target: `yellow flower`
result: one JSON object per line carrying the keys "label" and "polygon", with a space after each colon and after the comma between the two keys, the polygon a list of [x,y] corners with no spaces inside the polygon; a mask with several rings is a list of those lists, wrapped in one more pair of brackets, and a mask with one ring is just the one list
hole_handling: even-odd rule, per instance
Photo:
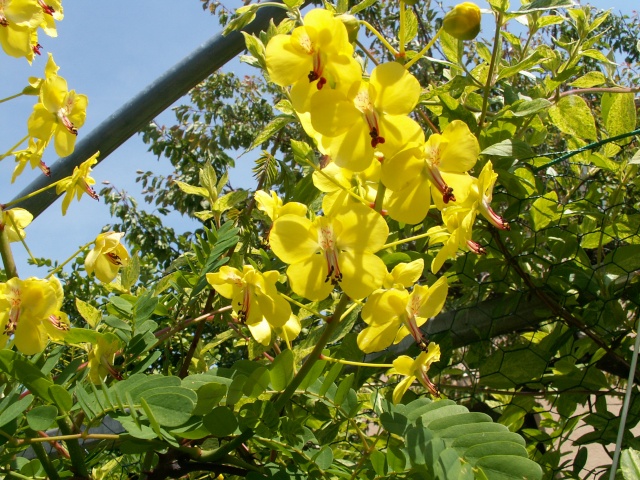
{"label": "yellow flower", "polygon": [[62,206],[62,212],[65,216],[69,205],[75,194],[79,200],[85,192],[93,199],[98,200],[99,198],[97,194],[91,186],[95,184],[95,180],[89,176],[91,172],[91,167],[97,163],[99,151],[79,166],[75,167],[72,175],[58,182],[56,186],[56,193],[59,194],[66,191]]}
{"label": "yellow flower", "polygon": [[61,4],[61,0],[40,0],[36,0],[41,7],[44,13],[42,22],[41,22],[40,26],[46,34],[52,37],[57,37],[57,31],[55,21],[59,21],[64,18],[63,9]]}
{"label": "yellow flower", "polygon": [[24,280],[15,277],[10,279],[5,283],[0,283],[0,329],[7,340],[13,335],[16,348],[25,355],[32,355],[43,351],[46,346],[49,337],[48,332],[48,324],[51,316],[58,312],[58,302],[57,293],[52,283],[46,280],[31,278]]}
{"label": "yellow flower", "polygon": [[289,215],[282,216],[275,221],[270,236],[270,244],[273,251],[283,262],[290,264],[287,273],[293,292],[310,300],[321,300],[327,297],[338,284],[346,295],[354,299],[362,299],[381,286],[387,272],[384,262],[374,254],[384,245],[389,232],[388,227],[382,216],[370,208],[360,204],[334,209],[329,215],[317,217],[312,221],[304,217]]}
{"label": "yellow flower", "polygon": [[361,317],[369,326],[360,332],[357,339],[358,346],[363,352],[368,353],[384,350],[393,343],[397,344],[410,334],[422,349],[426,344],[419,327],[442,310],[447,295],[448,289],[446,277],[441,277],[431,287],[419,285],[415,285],[411,293],[403,289],[377,290],[370,296],[362,310]]}
{"label": "yellow flower", "polygon": [[311,122],[314,129],[323,136],[324,147],[328,148],[336,165],[358,172],[368,168],[377,149],[388,158],[394,155],[409,142],[424,142],[424,134],[419,125],[408,116],[417,104],[421,88],[417,79],[408,72],[399,63],[391,62],[379,65],[372,71],[369,81],[361,81],[353,84],[348,93],[342,91],[325,89],[317,92],[311,97],[310,104]]}
{"label": "yellow flower", "polygon": [[386,289],[394,288],[400,290],[410,287],[419,280],[424,269],[424,260],[421,258],[409,263],[400,263],[394,267],[390,273],[388,273],[384,281],[383,286]]}
{"label": "yellow flower", "polygon": [[4,0],[0,2],[0,45],[7,55],[15,57],[25,57],[30,63],[33,59],[34,55],[34,48],[37,44],[34,40],[35,30],[43,19],[43,14],[42,10],[38,4],[32,0]]}
{"label": "yellow flower", "polygon": [[323,200],[323,209],[326,214],[330,213],[333,208],[340,208],[348,202],[358,202],[347,192],[352,191],[359,196],[373,205],[376,198],[380,175],[380,161],[374,157],[370,163],[368,168],[360,172],[353,172],[348,169],[339,167],[332,161],[328,163],[319,171],[314,171],[312,177],[313,182],[317,189],[327,194]]}
{"label": "yellow flower", "polygon": [[272,337],[271,330],[285,327],[291,316],[291,308],[288,302],[278,293],[276,283],[280,274],[276,271],[269,271],[262,273],[256,270],[251,266],[245,265],[242,272],[235,268],[227,266],[222,266],[217,273],[207,273],[207,280],[218,293],[224,297],[232,300],[232,307],[239,320],[248,327],[253,337],[260,343],[264,345],[269,345]]}
{"label": "yellow flower", "polygon": [[56,304],[55,311],[48,316],[48,321],[43,321],[44,328],[50,338],[54,341],[59,342],[63,340],[70,328],[70,323],[68,315],[60,310],[62,307],[64,300],[64,293],[62,285],[56,277],[50,277],[48,281],[50,285],[54,290],[56,295]]}
{"label": "yellow flower", "polygon": [[276,192],[272,191],[268,194],[262,190],[255,191],[255,198],[258,209],[262,211],[273,221],[282,215],[291,214],[305,216],[307,212],[307,208],[306,205],[296,202],[289,202],[284,205],[282,199],[278,196]]}
{"label": "yellow flower", "polygon": [[443,20],[443,29],[450,35],[460,40],[472,40],[479,34],[481,26],[481,12],[478,6],[470,2],[465,2],[455,6],[453,9],[446,14]]}
{"label": "yellow flower", "polygon": [[94,247],[87,255],[85,259],[85,269],[89,275],[94,274],[101,282],[108,283],[115,279],[120,268],[129,264],[130,256],[126,249],[120,242],[125,233],[113,232],[100,233],[96,238]]}
{"label": "yellow flower", "polygon": [[25,209],[19,208],[13,208],[9,210],[0,210],[1,211],[0,222],[0,230],[4,229],[7,234],[9,242],[15,242],[20,241],[25,238],[24,228],[30,224],[33,219],[33,215]]}
{"label": "yellow flower", "polygon": [[48,144],[49,141],[37,140],[33,137],[29,139],[29,144],[26,149],[20,150],[14,152],[15,160],[17,164],[12,175],[11,183],[13,183],[16,179],[23,171],[28,162],[32,169],[40,168],[45,175],[50,176],[50,169],[42,160],[43,153]]}
{"label": "yellow flower", "polygon": [[28,131],[30,136],[47,142],[53,137],[56,153],[61,157],[65,157],[73,153],[78,130],[85,123],[88,100],[85,95],[77,94],[73,90],[68,91],[67,83],[65,79],[57,75],[58,68],[54,61],[53,56],[49,53],[49,60],[45,68],[45,78],[40,88],[39,100],[28,120]]}
{"label": "yellow flower", "polygon": [[[475,165],[480,151],[478,140],[470,131],[467,125],[462,121],[454,120],[444,130],[442,134],[432,134],[424,144],[414,143],[408,144],[403,150],[383,163],[380,180],[393,192],[385,206],[390,216],[401,222],[415,224],[424,219],[431,205],[431,185],[434,190],[434,201],[437,206],[442,206],[450,201],[464,201],[470,190],[471,177],[465,173]],[[450,183],[455,183],[456,189],[451,187]]]}
{"label": "yellow flower", "polygon": [[291,35],[276,35],[268,43],[266,49],[266,62],[269,75],[273,82],[284,87],[292,85],[291,96],[293,106],[298,111],[307,111],[309,97],[314,91],[322,90],[325,86],[329,89],[338,88],[348,88],[355,81],[360,81],[361,69],[353,57],[353,46],[349,43],[347,30],[343,23],[330,12],[323,9],[313,9],[304,16],[304,25],[296,28]]}
{"label": "yellow flower", "polygon": [[109,332],[102,334],[96,332],[97,340],[90,348],[88,352],[88,360],[89,378],[92,383],[99,385],[109,375],[119,380],[122,378],[119,372],[114,368],[113,363],[115,359],[115,355],[122,349],[122,341],[114,334]]}
{"label": "yellow flower", "polygon": [[415,380],[417,378],[424,387],[434,396],[439,396],[438,390],[434,383],[429,379],[428,372],[431,364],[440,360],[440,347],[436,344],[430,343],[427,351],[422,351],[415,360],[410,357],[403,355],[393,361],[394,369],[391,373],[396,373],[407,377],[398,383],[394,390],[392,398],[394,404],[399,403],[407,390]]}

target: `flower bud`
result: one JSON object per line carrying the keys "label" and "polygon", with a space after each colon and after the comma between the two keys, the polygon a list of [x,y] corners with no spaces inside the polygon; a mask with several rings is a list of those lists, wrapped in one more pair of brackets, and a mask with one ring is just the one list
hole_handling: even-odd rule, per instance
{"label": "flower bud", "polygon": [[446,14],[443,20],[443,29],[450,35],[460,40],[471,40],[475,38],[480,31],[481,13],[478,6],[470,2],[465,2],[455,6],[453,9]]}
{"label": "flower bud", "polygon": [[338,19],[343,23],[347,30],[349,42],[354,43],[357,39],[360,24],[356,17],[352,15],[348,14],[343,14],[336,17]]}

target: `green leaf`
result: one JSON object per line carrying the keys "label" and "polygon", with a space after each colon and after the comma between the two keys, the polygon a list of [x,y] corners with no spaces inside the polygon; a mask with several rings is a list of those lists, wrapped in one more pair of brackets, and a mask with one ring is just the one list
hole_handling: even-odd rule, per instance
{"label": "green leaf", "polygon": [[272,389],[278,392],[284,390],[294,376],[294,353],[288,349],[283,351],[278,355],[276,357],[269,371]]}
{"label": "green leaf", "polygon": [[146,292],[138,298],[133,308],[133,318],[134,322],[138,327],[144,322],[150,318],[158,304],[158,298],[154,296],[151,292]]}
{"label": "green leaf", "polygon": [[387,465],[388,465],[390,470],[396,472],[402,472],[405,470],[406,460],[405,456],[401,449],[394,445],[388,447],[386,454]]}
{"label": "green leaf", "polygon": [[295,120],[295,117],[288,115],[279,115],[272,120],[262,129],[260,134],[256,137],[250,146],[245,152],[250,151],[264,143],[276,133],[288,124]]}
{"label": "green leaf", "polygon": [[518,11],[519,14],[528,13],[537,11],[554,9],[563,7],[570,8],[574,6],[573,0],[534,0],[526,5],[521,6],[521,7]]}
{"label": "green leaf", "polygon": [[245,200],[248,196],[249,192],[246,190],[239,189],[228,193],[221,197],[217,199],[211,208],[213,211],[222,213],[237,205],[239,203]]}
{"label": "green leaf", "polygon": [[266,367],[260,366],[251,373],[244,387],[243,391],[245,395],[251,398],[256,398],[268,388],[270,379],[269,372]]}
{"label": "green leaf", "polygon": [[379,0],[363,0],[363,1],[353,6],[350,11],[351,14],[355,14],[375,4]]}
{"label": "green leaf", "polygon": [[217,437],[225,437],[231,435],[236,431],[238,424],[234,411],[226,406],[220,406],[215,408],[209,413],[203,417],[203,424],[211,434]]}
{"label": "green leaf", "polygon": [[102,315],[101,311],[96,308],[90,304],[77,297],[75,299],[75,304],[78,311],[81,316],[92,328],[96,328],[101,319]]}
{"label": "green leaf", "polygon": [[185,193],[192,195],[196,195],[201,196],[208,199],[209,193],[206,188],[201,187],[197,186],[193,186],[186,183],[178,180],[172,181]]}
{"label": "green leaf", "polygon": [[73,405],[73,399],[71,395],[67,389],[60,385],[54,385],[49,388],[49,392],[52,399],[55,404],[63,413],[67,413],[72,409]]}
{"label": "green leaf", "polygon": [[260,39],[244,31],[240,33],[242,33],[244,37],[246,46],[248,51],[257,59],[259,64],[262,68],[266,69],[266,50],[264,45]]}
{"label": "green leaf", "polygon": [[28,360],[12,350],[0,350],[0,370],[19,382],[33,394],[38,397],[50,403],[51,399],[49,392],[49,387],[54,384],[49,377],[42,373],[40,369]]}
{"label": "green leaf", "polygon": [[534,157],[535,153],[531,147],[525,142],[515,139],[507,139],[486,148],[480,154],[486,155],[522,159],[526,159]]}
{"label": "green leaf", "polygon": [[558,211],[558,200],[556,192],[550,192],[541,197],[540,197],[533,202],[530,213],[532,221],[532,225],[535,230],[539,231],[558,219],[560,215]]}
{"label": "green leaf", "polygon": [[58,409],[52,405],[42,405],[34,408],[28,412],[26,416],[29,427],[36,431],[44,431],[50,428],[54,423],[58,414]]}
{"label": "green leaf", "polygon": [[412,41],[416,36],[418,32],[418,22],[415,14],[412,9],[405,9],[405,45]]}
{"label": "green leaf", "polygon": [[19,417],[30,405],[34,399],[33,395],[29,394],[18,400],[10,404],[5,410],[0,413],[0,427],[3,427],[13,420]]}
{"label": "green leaf", "polygon": [[333,462],[333,453],[331,447],[327,445],[321,448],[319,452],[312,457],[312,459],[321,470],[326,470],[330,468]]}
{"label": "green leaf", "polygon": [[140,274],[140,260],[138,254],[134,254],[127,265],[121,268],[120,273],[120,280],[122,288],[126,291],[130,291],[131,287],[138,281]]}
{"label": "green leaf", "polygon": [[596,140],[597,136],[595,122],[591,109],[583,99],[576,95],[569,95],[561,98],[556,105],[549,108],[549,114],[554,124],[561,132],[584,139],[591,140]]}
{"label": "green leaf", "polygon": [[147,414],[153,417],[158,424],[165,427],[176,427],[181,425],[188,421],[195,406],[194,402],[187,395],[172,392],[168,393],[158,393],[140,398],[140,402]]}
{"label": "green leaf", "polygon": [[531,480],[535,480],[542,479],[543,473],[541,467],[536,463],[528,458],[511,455],[491,455],[482,458],[477,461],[475,466],[483,471],[489,480],[520,480],[524,479]]}
{"label": "green leaf", "polygon": [[[602,95],[601,105],[602,107],[602,114],[609,137],[620,135],[633,131],[636,127],[636,115],[635,98],[633,93],[606,93]],[[616,142],[622,145],[629,143],[633,137],[629,137]]]}
{"label": "green leaf", "polygon": [[596,71],[592,71],[594,72],[589,72],[570,83],[568,85],[578,88],[589,88],[605,84],[607,80],[605,76],[602,72]]}
{"label": "green leaf", "polygon": [[620,465],[623,477],[626,480],[635,480],[640,479],[640,452],[631,448],[623,450],[620,457]]}

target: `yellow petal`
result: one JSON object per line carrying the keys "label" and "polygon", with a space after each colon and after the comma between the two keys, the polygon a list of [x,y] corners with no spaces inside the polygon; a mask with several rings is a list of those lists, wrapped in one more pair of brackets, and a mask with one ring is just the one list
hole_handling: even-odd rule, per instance
{"label": "yellow petal", "polygon": [[294,215],[283,215],[274,222],[269,239],[270,245],[275,255],[279,257],[283,262],[291,264],[297,263],[305,260],[315,253],[319,248],[317,233],[310,220],[305,217]]}
{"label": "yellow petal", "polygon": [[358,346],[361,351],[368,354],[369,353],[378,352],[383,350],[390,346],[398,328],[397,324],[391,323],[387,323],[385,324],[374,324],[364,329],[358,334],[357,341]]}
{"label": "yellow petal", "polygon": [[400,263],[393,268],[390,274],[391,285],[385,286],[390,289],[393,284],[398,284],[402,285],[406,288],[408,288],[418,281],[422,274],[424,269],[424,260],[420,258],[409,263]]}
{"label": "yellow petal", "polygon": [[447,296],[448,290],[447,277],[442,276],[430,287],[417,285],[411,295],[419,294],[422,298],[421,305],[418,312],[418,317],[426,319],[420,323],[416,322],[419,325],[428,319],[435,316],[442,310]]}
{"label": "yellow petal", "polygon": [[471,132],[467,124],[459,120],[454,120],[445,128],[442,134],[448,141],[443,146],[440,156],[439,169],[444,172],[450,172],[463,173],[473,168],[478,158],[480,151],[478,140]]}
{"label": "yellow petal", "polygon": [[369,295],[376,289],[380,288],[387,272],[385,264],[380,258],[373,254],[369,253],[357,253],[349,251],[345,251],[338,254],[338,260],[343,277],[340,283],[341,288],[351,299],[361,299]]}
{"label": "yellow petal", "polygon": [[372,72],[370,79],[370,84],[374,92],[373,98],[374,104],[377,110],[393,115],[407,115],[414,109],[419,99],[421,88],[417,79],[411,74],[400,64],[396,62],[390,62],[376,66]]}
{"label": "yellow petal", "polygon": [[393,391],[392,400],[394,404],[398,404],[402,399],[404,395],[408,389],[414,381],[416,377],[414,376],[408,376],[399,382]]}
{"label": "yellow petal", "polygon": [[268,322],[263,318],[262,320],[256,323],[248,324],[247,325],[252,335],[257,342],[265,346],[269,345],[271,341],[271,328]]}
{"label": "yellow petal", "polygon": [[299,295],[313,301],[319,301],[324,299],[330,294],[333,289],[331,282],[325,281],[328,273],[327,264],[323,254],[314,254],[297,263],[290,265],[287,270],[287,274],[292,290]]}
{"label": "yellow petal", "polygon": [[387,211],[390,217],[397,221],[409,224],[416,224],[423,221],[429,211],[431,203],[430,183],[427,178],[417,175],[414,180],[401,190],[397,191],[392,191],[388,199],[385,201],[383,206]]}

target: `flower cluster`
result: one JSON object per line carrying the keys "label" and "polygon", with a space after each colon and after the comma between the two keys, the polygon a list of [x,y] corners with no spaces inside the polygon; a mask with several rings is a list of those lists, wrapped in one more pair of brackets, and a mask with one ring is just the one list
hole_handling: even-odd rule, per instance
{"label": "flower cluster", "polygon": [[1,0],[0,5],[0,45],[6,54],[13,57],[24,57],[31,63],[35,54],[40,54],[41,46],[38,42],[38,29],[42,29],[46,34],[52,37],[57,36],[55,20],[62,20],[63,12],[61,0],[48,0],[45,4],[43,0]]}

